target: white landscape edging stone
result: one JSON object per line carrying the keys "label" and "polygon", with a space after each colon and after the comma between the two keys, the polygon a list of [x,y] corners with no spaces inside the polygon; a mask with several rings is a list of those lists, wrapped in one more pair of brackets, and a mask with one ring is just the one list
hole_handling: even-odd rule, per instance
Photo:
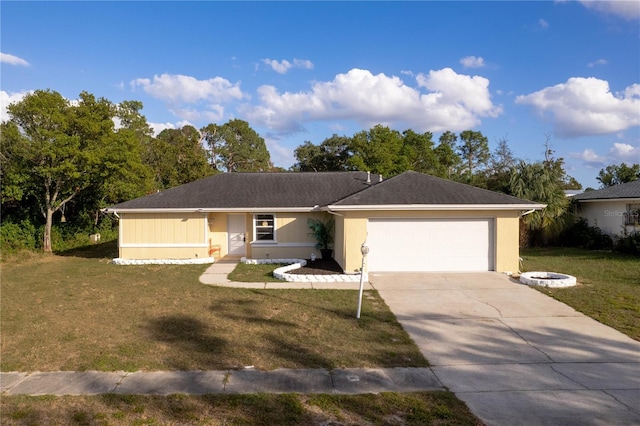
{"label": "white landscape edging stone", "polygon": [[520,282],[524,284],[554,288],[558,288],[575,286],[577,282],[576,277],[569,275],[551,272],[535,272],[525,272],[520,275]]}
{"label": "white landscape edging stone", "polygon": [[203,258],[183,259],[130,259],[114,258],[111,262],[117,265],[148,265],[171,264],[181,265],[192,264],[207,264],[214,263],[215,259],[212,257],[207,257]]}
{"label": "white landscape edging stone", "polygon": [[[307,265],[306,260],[302,259],[249,259],[242,257],[241,262],[248,264],[276,264],[281,263],[286,265],[275,269],[273,272],[274,278],[288,282],[346,282],[359,282],[362,274],[342,274],[320,275],[312,275],[288,274],[287,272]],[[368,274],[364,273],[364,281],[368,281]]]}

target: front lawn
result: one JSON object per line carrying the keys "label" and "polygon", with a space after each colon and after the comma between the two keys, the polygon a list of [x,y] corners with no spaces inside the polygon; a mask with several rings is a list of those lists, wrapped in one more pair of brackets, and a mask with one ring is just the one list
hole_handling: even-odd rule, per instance
{"label": "front lawn", "polygon": [[562,248],[522,249],[523,267],[525,271],[542,271],[566,273],[577,277],[578,286],[559,289],[535,288],[563,302],[579,311],[640,341],[640,258],[609,252]]}
{"label": "front lawn", "polygon": [[115,247],[114,242],[58,255],[32,255],[5,259],[2,268],[0,311],[2,332],[0,369],[7,371],[102,370],[219,370],[241,368],[252,365],[257,369],[426,366],[427,362],[376,292],[366,292],[361,321],[355,319],[358,292],[343,290],[258,290],[215,287],[200,284],[198,278],[207,265],[174,265],[118,266],[110,263]]}
{"label": "front lawn", "polygon": [[195,396],[176,395],[166,396],[105,395],[95,396],[51,397],[3,396],[1,404],[2,425],[46,424],[139,425],[229,424],[238,425],[364,425],[479,425],[483,424],[450,392],[421,392],[404,394],[392,393],[357,395],[310,395],[288,394],[217,395]]}

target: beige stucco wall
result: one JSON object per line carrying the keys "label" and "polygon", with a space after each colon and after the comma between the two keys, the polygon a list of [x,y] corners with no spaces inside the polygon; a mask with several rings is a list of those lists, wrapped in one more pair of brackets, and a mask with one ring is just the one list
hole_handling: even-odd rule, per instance
{"label": "beige stucco wall", "polygon": [[[331,215],[325,212],[303,213],[274,213],[276,217],[276,243],[253,243],[253,213],[245,213],[247,238],[246,257],[251,258],[309,258],[312,252],[319,257],[320,253],[314,249],[315,241],[309,235],[307,219],[311,217],[325,221],[335,219],[334,258],[346,272],[355,272],[361,265],[360,247],[367,237],[368,218],[495,218],[495,269],[499,272],[516,272],[519,268],[519,211],[479,211],[475,212],[459,211],[403,211],[387,212],[363,211],[359,212],[342,212],[338,215]],[[228,254],[228,215],[224,213],[193,213],[120,213],[120,257],[127,259],[192,258],[208,256],[209,240],[215,245],[221,245],[220,257]]]}
{"label": "beige stucco wall", "polygon": [[[319,219],[325,222],[333,218],[328,214],[323,212],[303,213],[281,212],[274,212],[276,231],[275,233],[276,243],[262,242],[253,241],[253,237],[247,239],[249,242],[248,257],[257,259],[264,258],[302,258],[307,259],[313,253],[320,258],[320,252],[314,248],[316,243],[314,238],[309,235],[310,230],[307,223],[309,218]],[[249,225],[252,235],[253,229],[253,214],[249,214]]]}
{"label": "beige stucco wall", "polygon": [[177,259],[201,257],[208,257],[207,226],[206,214],[194,212],[195,213],[121,213],[119,223],[119,257],[126,259]]}
{"label": "beige stucco wall", "polygon": [[[578,212],[579,216],[584,217],[590,226],[596,226],[600,228],[602,232],[612,236],[621,236],[625,231],[625,213],[629,204],[640,204],[640,199],[628,199],[630,200],[612,201],[584,201],[580,203]],[[632,226],[626,226],[626,232],[633,232],[636,228]]]}
{"label": "beige stucco wall", "polygon": [[495,252],[495,270],[499,272],[517,272],[519,267],[519,211],[388,211],[384,212],[376,211],[361,211],[359,212],[340,212],[344,217],[344,234],[343,238],[344,244],[341,251],[336,250],[335,258],[345,271],[353,272],[361,268],[362,256],[359,249],[366,239],[368,222],[368,218],[422,218],[443,219],[466,218],[493,218],[495,222],[494,232],[496,237]]}

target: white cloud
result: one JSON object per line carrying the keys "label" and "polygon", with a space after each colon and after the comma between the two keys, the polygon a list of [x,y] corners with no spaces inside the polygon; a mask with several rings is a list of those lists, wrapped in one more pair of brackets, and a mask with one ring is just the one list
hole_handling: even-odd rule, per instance
{"label": "white cloud", "polygon": [[369,70],[353,69],[345,74],[338,74],[331,82],[314,82],[309,92],[281,93],[273,86],[263,85],[257,90],[261,103],[257,106],[245,106],[244,111],[249,119],[279,132],[293,132],[302,130],[305,122],[321,120],[354,120],[366,126],[381,123],[389,125],[393,123],[405,125],[418,130],[427,131],[459,130],[471,128],[478,125],[481,117],[497,117],[503,110],[492,104],[488,89],[489,81],[482,77],[461,75],[448,68],[437,71],[430,71],[428,75],[420,74],[416,77],[418,88],[407,86],[400,78],[383,74],[373,75]]}
{"label": "white cloud", "polygon": [[594,150],[590,149],[586,149],[580,153],[569,153],[569,157],[575,158],[584,162],[590,166],[599,167],[604,166],[607,162],[607,158],[603,156],[596,154]]}
{"label": "white cloud", "polygon": [[148,94],[153,97],[167,102],[174,103],[186,102],[187,103],[195,103],[201,101],[208,101],[219,102],[242,99],[245,96],[241,90],[239,82],[233,84],[224,78],[218,77],[205,80],[199,80],[191,76],[181,75],[163,74],[161,75],[154,75],[153,79],[143,78],[139,78],[131,81],[132,88],[141,87]]}
{"label": "white cloud", "polygon": [[314,65],[310,60],[293,59],[293,63],[286,60],[279,61],[266,58],[267,59],[262,59],[263,62],[271,67],[275,71],[281,74],[285,74],[292,68],[313,69]]}
{"label": "white cloud", "polygon": [[588,63],[587,66],[591,68],[600,65],[605,65],[609,62],[607,60],[603,59],[599,59],[595,61]]}
{"label": "white cloud", "polygon": [[7,110],[7,106],[14,103],[21,101],[24,97],[33,92],[31,91],[19,92],[15,93],[11,93],[4,91],[0,91],[0,122],[4,122],[8,120],[9,116]]}
{"label": "white cloud", "polygon": [[220,77],[204,80],[199,80],[191,76],[163,74],[154,76],[153,79],[141,78],[131,81],[130,86],[134,89],[139,86],[148,94],[153,97],[164,101],[170,106],[170,110],[177,116],[185,120],[196,121],[202,118],[217,121],[223,118],[225,109],[222,103],[240,100],[249,97],[241,91],[239,82],[234,84],[225,79]]}
{"label": "white cloud", "polygon": [[547,21],[541,18],[541,19],[538,20],[538,27],[544,30],[548,29],[550,25],[549,24]]}
{"label": "white cloud", "polygon": [[150,122],[148,123],[151,128],[153,132],[153,135],[156,136],[164,130],[167,129],[174,129],[177,127],[172,123],[168,122],[162,123],[156,123]]}
{"label": "white cloud", "polygon": [[624,162],[625,161],[633,163],[640,163],[640,146],[635,147],[629,144],[625,143],[614,143],[612,147],[609,152],[610,156],[614,159],[618,161]]}
{"label": "white cloud", "polygon": [[603,13],[616,15],[628,20],[631,20],[640,18],[640,0],[609,0],[605,1],[601,0],[580,0],[580,3],[585,7]]}
{"label": "white cloud", "polygon": [[0,51],[0,63],[4,63],[12,65],[25,66],[27,67],[30,66],[30,63],[23,59],[19,57],[10,54],[2,53]]}
{"label": "white cloud", "polygon": [[481,57],[472,56],[468,56],[461,59],[460,62],[465,68],[481,68],[485,66],[486,65],[483,58]]}
{"label": "white cloud", "polygon": [[515,101],[518,104],[530,105],[544,117],[551,120],[557,133],[561,136],[570,137],[612,133],[640,125],[640,84],[635,84],[626,88],[624,92],[615,94],[611,92],[607,81],[594,78],[582,78],[576,77],[570,79],[565,83],[546,88],[531,94],[518,96]]}

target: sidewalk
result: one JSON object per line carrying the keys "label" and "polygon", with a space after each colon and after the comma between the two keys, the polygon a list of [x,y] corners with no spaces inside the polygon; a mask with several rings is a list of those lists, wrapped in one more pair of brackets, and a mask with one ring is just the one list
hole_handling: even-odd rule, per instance
{"label": "sidewalk", "polygon": [[[256,289],[328,289],[359,290],[359,282],[287,282],[283,281],[279,282],[257,282],[253,283],[247,282],[235,282],[228,280],[227,276],[235,269],[239,261],[221,260],[214,263],[206,269],[199,279],[201,283],[208,285],[226,287]],[[364,290],[372,290],[373,288],[369,282],[364,282]]]}
{"label": "sidewalk", "polygon": [[269,371],[260,371],[252,369],[217,371],[100,372],[96,371],[76,372],[69,371],[55,372],[0,372],[0,390],[3,395],[94,395],[110,393],[121,394],[156,395],[185,394],[197,395],[223,393],[239,394],[252,393],[303,393],[362,394],[384,392],[441,391],[445,389],[430,368],[352,368],[350,369],[280,369]]}

